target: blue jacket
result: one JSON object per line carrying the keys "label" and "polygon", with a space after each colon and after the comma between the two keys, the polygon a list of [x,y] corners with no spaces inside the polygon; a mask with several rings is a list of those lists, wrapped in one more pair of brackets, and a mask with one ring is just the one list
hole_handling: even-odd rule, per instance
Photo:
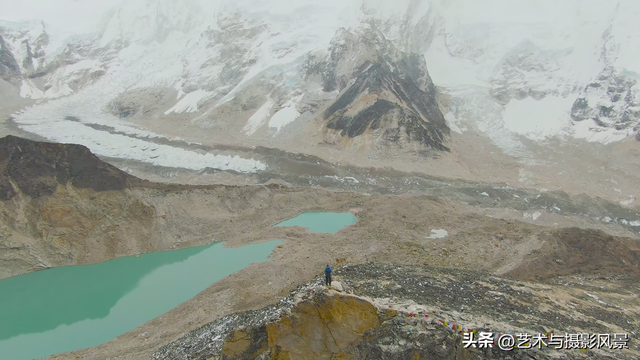
{"label": "blue jacket", "polygon": [[332,270],[330,266],[329,266],[328,265],[325,269],[325,275],[329,276],[330,274],[331,276]]}

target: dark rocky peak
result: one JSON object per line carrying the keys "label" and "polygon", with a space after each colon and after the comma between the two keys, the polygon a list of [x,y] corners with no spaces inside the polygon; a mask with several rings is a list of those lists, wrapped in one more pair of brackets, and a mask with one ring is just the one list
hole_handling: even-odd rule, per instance
{"label": "dark rocky peak", "polygon": [[0,137],[0,200],[6,201],[14,197],[20,192],[33,198],[49,195],[55,192],[58,184],[65,185],[69,183],[78,188],[87,188],[97,191],[120,190],[138,184],[142,181],[102,161],[83,145],[37,142],[13,136]]}
{"label": "dark rocky peak", "polygon": [[323,111],[322,118],[332,138],[331,132],[336,130],[341,136],[356,137],[370,132],[377,144],[402,146],[410,142],[418,142],[430,148],[438,150],[449,150],[444,144],[449,131],[436,99],[436,90],[428,73],[424,58],[418,54],[408,54],[400,51],[380,33],[375,31],[358,34],[341,29],[332,41],[329,54],[322,58],[311,55],[304,68],[306,77],[320,77],[325,91],[340,91],[338,98]]}
{"label": "dark rocky peak", "polygon": [[611,26],[602,35],[603,42],[600,58],[602,69],[580,93],[571,108],[571,116],[574,121],[591,120],[600,127],[611,128],[618,130],[626,130],[636,127],[640,122],[640,94],[637,90],[637,84],[640,74],[614,65],[620,50],[620,44],[613,38]]}
{"label": "dark rocky peak", "polygon": [[603,127],[611,127],[619,130],[628,129],[638,125],[640,121],[640,94],[636,93],[635,87],[637,80],[633,74],[628,74],[612,67],[606,67],[592,82],[587,85],[577,98],[572,107],[571,112],[572,119],[576,121],[591,120]]}

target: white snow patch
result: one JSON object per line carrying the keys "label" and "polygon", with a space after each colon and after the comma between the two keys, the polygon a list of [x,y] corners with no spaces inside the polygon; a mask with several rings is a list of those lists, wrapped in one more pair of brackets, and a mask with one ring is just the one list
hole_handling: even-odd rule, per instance
{"label": "white snow patch", "polygon": [[104,70],[101,62],[97,60],[93,59],[94,60],[88,59],[84,59],[74,64],[67,65],[63,68],[66,75],[79,71],[84,70],[96,71],[100,70]]}
{"label": "white snow patch", "polygon": [[327,178],[331,179],[344,183],[345,181],[353,183],[359,183],[359,182],[356,178],[352,177],[342,177],[342,178],[335,175],[331,176],[323,176],[323,178]]}
{"label": "white snow patch", "polygon": [[506,105],[504,113],[504,124],[505,128],[518,134],[524,135],[535,140],[542,140],[547,137],[562,134],[571,126],[570,110],[574,100],[570,98],[565,98],[548,96],[540,100],[536,100],[530,97],[522,100],[517,100],[513,99]]}
{"label": "white snow patch", "polygon": [[410,11],[409,15],[412,16],[411,25],[414,26],[423,18],[426,16],[431,8],[431,4],[429,2],[425,1],[419,1],[417,8],[411,9],[410,7],[409,11]]}
{"label": "white snow patch", "polygon": [[452,112],[448,112],[444,117],[447,126],[453,131],[459,134],[463,133],[456,123],[456,121],[457,121],[455,116]]}
{"label": "white snow patch", "polygon": [[626,219],[620,219],[619,222],[625,225],[636,227],[640,226],[640,221],[638,220],[634,221],[630,221]]}
{"label": "white snow patch", "polygon": [[260,128],[268,117],[271,109],[274,104],[273,99],[272,101],[269,97],[266,102],[250,117],[246,125],[244,126],[243,131],[245,131],[247,135],[251,135]]}
{"label": "white snow patch", "polygon": [[359,183],[359,182],[356,178],[352,177],[344,177],[343,179],[347,181],[349,181],[355,183]]}
{"label": "white snow patch", "polygon": [[629,205],[635,202],[636,200],[637,199],[633,196],[629,196],[628,198],[623,200],[619,202],[622,205]]}
{"label": "white snow patch", "polygon": [[620,309],[622,309],[623,308],[617,305],[607,303],[599,299],[601,298],[593,294],[590,294],[586,292],[584,292],[585,294],[594,299],[599,303],[606,306],[613,307]]}
{"label": "white snow patch", "polygon": [[62,81],[57,81],[53,86],[46,90],[45,94],[44,92],[44,97],[47,98],[52,99],[67,96],[73,93],[73,90],[69,87],[67,83],[63,83]]}
{"label": "white snow patch", "polygon": [[584,139],[591,142],[598,142],[606,144],[622,140],[628,136],[630,136],[628,130],[616,130],[612,128],[604,128],[596,125],[590,120],[583,120],[585,121],[576,122],[571,130],[574,137]]}
{"label": "white snow patch", "polygon": [[431,231],[431,235],[430,235],[425,238],[430,239],[443,238],[447,236],[448,234],[448,232],[446,230],[442,229],[432,229]]}
{"label": "white snow patch", "polygon": [[534,220],[537,220],[542,214],[543,213],[539,211],[535,211],[532,213],[525,212],[523,215],[523,218],[530,218]]}
{"label": "white snow patch", "polygon": [[269,121],[268,128],[276,128],[278,132],[285,126],[290,123],[296,120],[300,115],[295,106],[296,102],[292,99],[292,100],[287,102],[282,109],[281,109],[274,114]]}
{"label": "white snow patch", "polygon": [[489,194],[485,192],[483,192],[479,194],[487,197],[489,197]]}
{"label": "white snow patch", "polygon": [[212,93],[204,90],[198,90],[193,91],[187,94],[180,100],[171,108],[163,114],[167,115],[173,112],[177,113],[188,112],[198,112],[198,103],[210,97]]}
{"label": "white snow patch", "polygon": [[446,45],[444,36],[437,36],[433,41],[430,47],[424,54],[425,59],[428,66],[429,74],[436,85],[446,87],[452,87],[469,85],[482,86],[489,86],[488,82],[479,79],[479,75],[480,67],[472,60],[465,58],[452,56]]}
{"label": "white snow patch", "polygon": [[44,92],[37,88],[32,82],[28,80],[24,80],[22,83],[20,90],[20,96],[23,98],[40,99],[44,97]]}

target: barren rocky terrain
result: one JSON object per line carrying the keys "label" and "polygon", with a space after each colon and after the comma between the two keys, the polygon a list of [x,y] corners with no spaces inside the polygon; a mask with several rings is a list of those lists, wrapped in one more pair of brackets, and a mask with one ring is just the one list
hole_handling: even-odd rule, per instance
{"label": "barren rocky terrain", "polygon": [[[149,359],[159,348],[204,325],[222,317],[275,304],[298,287],[313,281],[328,262],[337,267],[345,285],[372,298],[397,297],[455,316],[462,306],[474,315],[466,319],[483,327],[485,323],[502,331],[552,329],[558,331],[624,331],[636,336],[639,303],[640,241],[632,228],[621,220],[635,220],[633,211],[602,199],[551,192],[537,192],[487,184],[407,176],[418,184],[422,181],[428,186],[383,191],[384,186],[303,187],[276,181],[266,185],[171,185],[142,181],[103,162],[81,146],[37,143],[17,138],[4,138],[0,170],[3,187],[0,274],[5,277],[54,266],[93,263],[125,255],[187,247],[222,241],[233,247],[280,238],[285,242],[274,251],[269,262],[254,264],[216,283],[192,299],[156,319],[105,344],[92,348],[55,356],[51,359]],[[304,211],[353,212],[359,222],[334,234],[311,233],[302,228],[271,227]],[[351,168],[346,170],[368,172],[374,178],[393,183],[402,173]],[[509,304],[503,312],[495,291],[509,298]],[[441,238],[430,237],[432,229],[445,229],[449,235]],[[404,274],[386,264],[397,264],[412,271]],[[595,220],[604,211],[617,221]],[[403,290],[385,292],[395,280]],[[437,284],[450,281],[456,285],[445,291]],[[381,265],[355,266],[367,262]]]}
{"label": "barren rocky terrain", "polygon": [[[615,290],[577,284],[543,284],[495,276],[483,272],[394,264],[367,263],[362,265],[346,266],[337,271],[336,283],[327,290],[319,278],[298,288],[280,302],[261,309],[223,317],[196,330],[162,348],[154,354],[154,359],[317,358],[382,359],[436,358],[441,359],[551,359],[560,357],[566,359],[637,359],[639,347],[636,340],[629,350],[591,349],[555,349],[555,346],[505,351],[497,349],[464,348],[461,333],[469,329],[507,334],[557,334],[585,332],[605,334],[612,331],[638,333],[638,304],[629,305],[627,291],[620,288]],[[617,297],[614,303],[604,302]]]}

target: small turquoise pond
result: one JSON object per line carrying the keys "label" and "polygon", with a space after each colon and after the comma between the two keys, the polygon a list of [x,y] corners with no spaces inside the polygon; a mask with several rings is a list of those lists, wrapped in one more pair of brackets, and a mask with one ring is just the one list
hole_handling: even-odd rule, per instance
{"label": "small turquoise pond", "polygon": [[277,227],[286,226],[284,227],[295,226],[307,227],[311,232],[326,233],[336,233],[343,228],[347,226],[356,224],[357,220],[356,216],[351,213],[311,212],[305,212],[298,216],[275,225]]}
{"label": "small turquoise pond", "polygon": [[159,316],[193,297],[215,282],[255,262],[264,262],[281,241],[275,240],[268,242],[236,248],[226,248],[220,243],[174,251],[143,254],[138,258],[134,256],[120,258],[97,264],[62,267],[44,270],[0,280],[0,360],[28,360],[97,345],[106,342]]}

